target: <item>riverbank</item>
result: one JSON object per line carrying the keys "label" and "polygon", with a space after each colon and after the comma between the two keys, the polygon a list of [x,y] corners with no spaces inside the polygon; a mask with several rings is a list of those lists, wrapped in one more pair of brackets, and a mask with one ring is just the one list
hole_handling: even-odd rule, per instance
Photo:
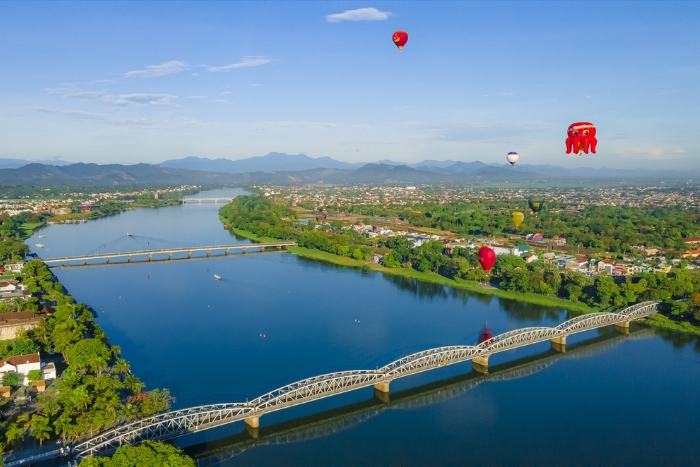
{"label": "riverbank", "polygon": [[535,294],[526,294],[508,291],[466,280],[448,278],[432,272],[421,272],[413,269],[397,268],[388,268],[375,263],[356,260],[351,258],[338,256],[327,252],[300,247],[289,247],[288,250],[292,253],[302,257],[343,266],[362,267],[385,274],[396,275],[418,280],[444,285],[455,288],[498,297],[545,306],[560,308],[581,313],[591,313],[599,310],[579,302],[574,302],[553,297]]}

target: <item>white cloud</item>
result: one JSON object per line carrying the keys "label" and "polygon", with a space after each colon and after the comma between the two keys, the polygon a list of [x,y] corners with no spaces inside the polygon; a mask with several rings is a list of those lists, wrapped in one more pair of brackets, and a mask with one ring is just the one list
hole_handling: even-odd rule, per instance
{"label": "white cloud", "polygon": [[392,14],[389,12],[384,12],[380,11],[375,8],[359,8],[361,9],[347,10],[342,13],[332,14],[326,16],[326,21],[329,22],[354,21],[369,21],[386,20]]}
{"label": "white cloud", "polygon": [[116,96],[97,91],[85,91],[76,87],[68,87],[64,88],[47,89],[48,92],[62,94],[64,98],[86,100],[108,106],[125,106],[131,103],[161,105],[171,104],[173,100],[178,97],[170,94],[145,94],[141,93],[131,94],[123,94]]}
{"label": "white cloud", "polygon": [[145,70],[136,70],[124,73],[123,76],[126,78],[138,77],[145,78],[157,77],[180,72],[189,68],[189,66],[186,62],[171,60],[172,61],[165,62],[159,65],[153,65],[147,66]]}
{"label": "white cloud", "polygon": [[205,99],[209,97],[207,96],[186,96],[183,98],[188,99]]}
{"label": "white cloud", "polygon": [[102,113],[95,113],[68,109],[39,107],[31,107],[31,111],[54,115],[74,120],[91,120],[100,123],[121,127],[144,128],[157,128],[168,131],[179,132],[192,128],[200,128],[216,126],[216,124],[202,122],[195,119],[178,116],[171,113],[158,113],[147,116],[122,116],[122,114]]}
{"label": "white cloud", "polygon": [[138,103],[143,104],[166,105],[171,104],[173,100],[177,98],[177,96],[169,94],[124,94],[119,96],[119,101]]}
{"label": "white cloud", "polygon": [[222,94],[226,95],[231,94],[231,91],[226,91],[222,92]]}
{"label": "white cloud", "polygon": [[262,56],[246,56],[239,62],[222,66],[213,66],[206,69],[207,72],[228,72],[234,69],[259,66],[267,64],[277,60],[275,60]]}

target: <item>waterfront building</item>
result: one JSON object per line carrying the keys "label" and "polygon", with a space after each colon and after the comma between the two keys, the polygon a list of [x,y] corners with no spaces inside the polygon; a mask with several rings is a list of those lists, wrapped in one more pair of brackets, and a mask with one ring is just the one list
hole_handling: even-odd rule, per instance
{"label": "waterfront building", "polygon": [[35,328],[41,320],[41,317],[36,315],[33,311],[26,311],[22,312],[13,312],[0,314],[0,340],[8,340],[16,338],[21,332]]}
{"label": "waterfront building", "polygon": [[22,385],[28,385],[28,375],[30,371],[37,370],[41,370],[41,361],[39,353],[9,357],[0,361],[0,378],[6,373],[12,373],[10,372],[18,373],[23,379]]}

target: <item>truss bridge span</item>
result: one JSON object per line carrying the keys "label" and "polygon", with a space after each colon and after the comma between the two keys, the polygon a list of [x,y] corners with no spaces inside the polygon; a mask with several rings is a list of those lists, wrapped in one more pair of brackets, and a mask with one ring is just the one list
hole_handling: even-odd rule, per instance
{"label": "truss bridge span", "polygon": [[584,315],[571,319],[555,327],[530,327],[506,332],[475,346],[452,346],[440,347],[419,352],[404,357],[375,370],[355,370],[330,373],[300,380],[267,393],[247,402],[209,405],[176,410],[122,425],[106,431],[73,447],[73,452],[78,459],[98,455],[110,454],[123,445],[140,443],[145,440],[164,440],[243,420],[251,428],[258,429],[260,417],[265,414],[370,386],[381,392],[388,393],[390,382],[396,379],[454,364],[472,360],[473,370],[484,373],[488,373],[488,357],[493,354],[549,340],[554,350],[565,350],[566,336],[610,325],[622,330],[628,329],[631,320],[651,316],[658,311],[659,302],[643,302],[629,307],[616,313],[601,312]]}

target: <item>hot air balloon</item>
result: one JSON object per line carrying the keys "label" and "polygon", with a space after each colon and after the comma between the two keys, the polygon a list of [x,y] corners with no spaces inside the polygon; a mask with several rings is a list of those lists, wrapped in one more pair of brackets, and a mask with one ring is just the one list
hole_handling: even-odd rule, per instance
{"label": "hot air balloon", "polygon": [[398,48],[400,51],[408,41],[408,34],[406,31],[400,30],[398,31],[397,31],[393,34],[392,39],[395,44]]}
{"label": "hot air balloon", "polygon": [[493,334],[489,327],[487,323],[486,323],[482,331],[479,336],[478,340],[478,344],[481,344],[490,340],[493,338]]}
{"label": "hot air balloon", "polygon": [[577,122],[569,125],[567,132],[568,136],[566,140],[566,153],[570,154],[572,151],[577,154],[582,155],[581,152],[588,154],[589,150],[595,154],[596,152],[597,140],[595,136],[596,134],[596,128],[591,122]]}
{"label": "hot air balloon", "polygon": [[495,263],[496,257],[494,250],[486,246],[482,246],[479,250],[477,255],[479,263],[485,272],[488,273]]}
{"label": "hot air balloon", "polygon": [[509,152],[506,157],[511,166],[514,166],[518,160],[520,156],[519,155],[517,152]]}
{"label": "hot air balloon", "polygon": [[534,195],[533,195],[529,197],[528,203],[530,208],[533,212],[536,217],[537,217],[542,208],[544,204],[544,201],[542,197]]}
{"label": "hot air balloon", "polygon": [[515,224],[516,229],[519,228],[525,217],[523,213],[516,211],[517,212],[512,212],[513,222],[514,226]]}

